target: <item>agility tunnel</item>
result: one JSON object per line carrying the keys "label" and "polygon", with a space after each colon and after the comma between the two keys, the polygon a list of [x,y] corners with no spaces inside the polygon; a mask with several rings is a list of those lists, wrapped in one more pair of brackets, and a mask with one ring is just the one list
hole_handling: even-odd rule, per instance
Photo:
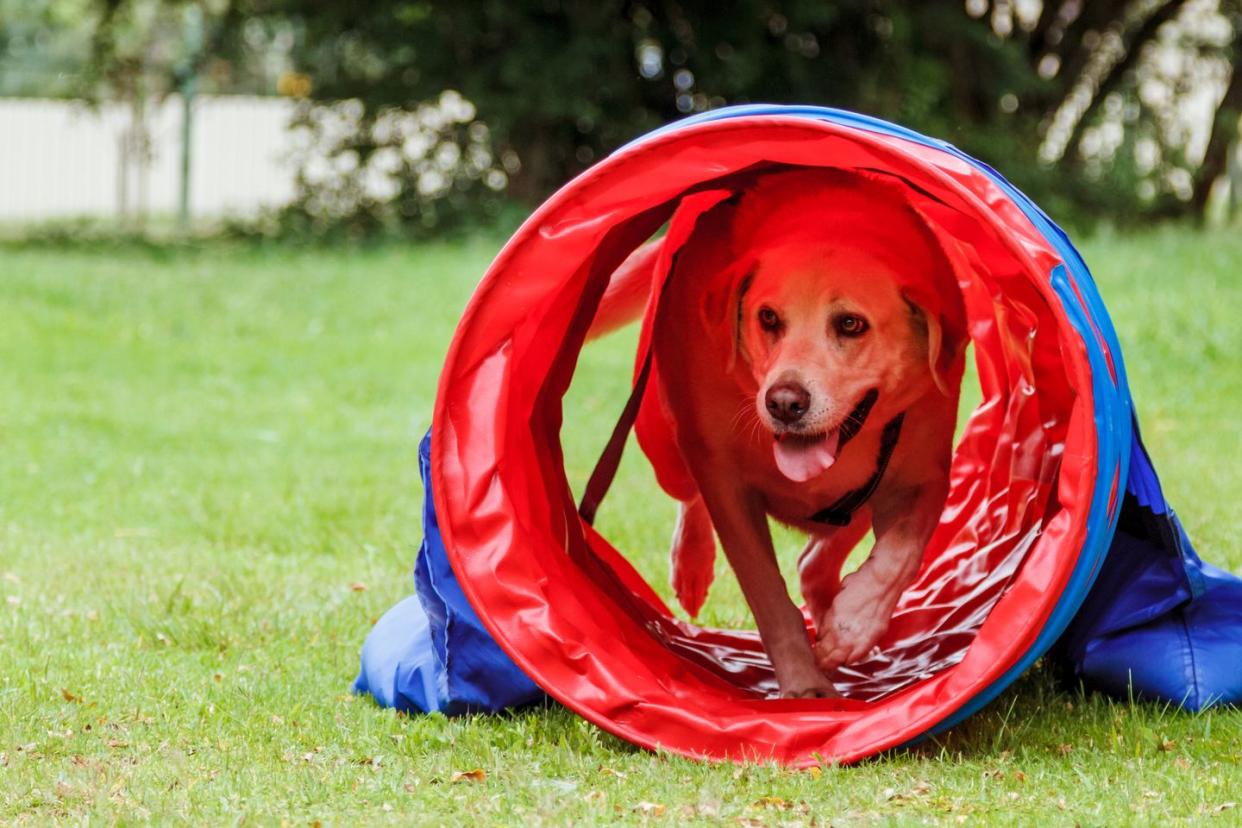
{"label": "agility tunnel", "polygon": [[[1118,341],[1087,268],[1063,231],[999,174],[949,145],[873,118],[820,107],[747,106],[718,110],[671,125],[625,146],[557,192],[512,236],[481,282],[457,329],[441,377],[430,431],[419,452],[425,486],[424,539],[415,567],[415,593],[388,612],[367,636],[356,690],[398,709],[456,713],[497,711],[550,697],[624,740],[707,760],[772,761],[795,766],[854,761],[950,727],[984,706],[1046,653],[1091,687],[1196,709],[1242,701],[1242,579],[1200,562],[1165,498],[1139,436]],[[703,192],[732,192],[764,173],[832,167],[896,181],[947,251],[964,305],[981,396],[954,450],[950,494],[916,582],[903,594],[889,629],[873,654],[830,675],[840,699],[782,699],[755,632],[703,628],[676,618],[627,560],[581,515],[565,473],[561,442],[562,402],[610,273]]]}

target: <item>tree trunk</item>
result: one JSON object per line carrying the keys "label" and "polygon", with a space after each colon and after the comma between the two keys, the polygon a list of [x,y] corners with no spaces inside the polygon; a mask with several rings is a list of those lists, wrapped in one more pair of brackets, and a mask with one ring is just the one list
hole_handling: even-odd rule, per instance
{"label": "tree trunk", "polygon": [[1214,116],[1212,130],[1203,161],[1196,173],[1189,208],[1197,219],[1203,220],[1207,203],[1213,184],[1225,172],[1228,165],[1228,154],[1239,134],[1239,119],[1242,115],[1242,59],[1238,58],[1239,48],[1235,42],[1235,58],[1229,83]]}
{"label": "tree trunk", "polygon": [[1140,25],[1126,43],[1124,54],[1110,69],[1100,82],[1086,109],[1075,123],[1065,147],[1064,157],[1071,157],[1091,119],[1105,99],[1118,88],[1128,72],[1134,68],[1145,46],[1155,37],[1161,26],[1176,17],[1188,0],[1169,0],[1150,14]]}

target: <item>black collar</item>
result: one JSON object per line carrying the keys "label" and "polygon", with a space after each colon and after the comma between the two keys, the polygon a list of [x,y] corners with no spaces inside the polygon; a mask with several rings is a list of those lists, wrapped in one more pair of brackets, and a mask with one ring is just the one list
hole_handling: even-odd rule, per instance
{"label": "black collar", "polygon": [[[904,411],[885,424],[881,437],[881,442],[874,473],[861,487],[849,491],[829,506],[811,515],[808,520],[833,526],[844,527],[850,523],[853,515],[876,491],[898,442],[904,417]],[[870,392],[864,400],[870,399],[862,418],[863,420],[876,400]],[[845,428],[854,422],[853,414],[842,427],[841,443],[846,441]],[[853,427],[849,436],[853,437],[861,427],[862,423],[860,419]]]}

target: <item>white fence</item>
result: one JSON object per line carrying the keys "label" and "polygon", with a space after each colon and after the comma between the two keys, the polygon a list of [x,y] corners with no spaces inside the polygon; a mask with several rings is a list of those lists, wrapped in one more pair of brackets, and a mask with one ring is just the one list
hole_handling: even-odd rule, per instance
{"label": "white fence", "polygon": [[[131,106],[110,103],[93,109],[81,103],[55,100],[0,99],[0,221],[10,223],[61,217],[113,217],[152,213],[174,214],[178,209],[181,175],[182,102],[176,96],[146,111],[139,128]],[[226,96],[201,96],[194,99],[191,149],[190,208],[193,216],[250,215],[262,207],[286,204],[293,196],[295,171],[291,162],[292,140],[287,128],[294,106],[288,99]]]}

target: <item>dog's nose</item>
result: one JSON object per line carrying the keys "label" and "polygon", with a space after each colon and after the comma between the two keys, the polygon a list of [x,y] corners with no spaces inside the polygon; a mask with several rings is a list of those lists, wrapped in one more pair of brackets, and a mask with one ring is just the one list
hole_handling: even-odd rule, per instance
{"label": "dog's nose", "polygon": [[811,398],[809,392],[800,384],[792,382],[784,382],[770,387],[765,395],[765,402],[768,412],[778,421],[786,425],[792,425],[802,418],[810,407]]}

